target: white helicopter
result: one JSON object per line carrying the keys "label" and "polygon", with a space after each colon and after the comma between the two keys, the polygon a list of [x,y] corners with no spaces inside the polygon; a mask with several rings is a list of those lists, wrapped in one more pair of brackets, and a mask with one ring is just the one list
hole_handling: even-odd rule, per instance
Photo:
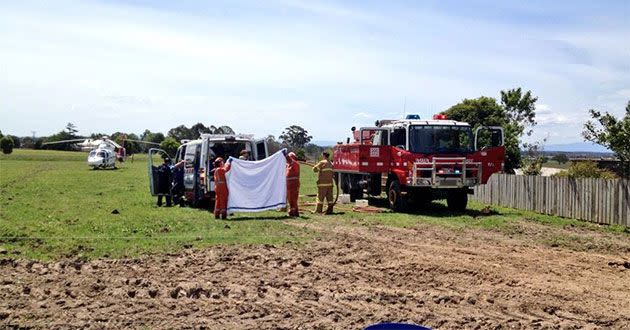
{"label": "white helicopter", "polygon": [[[77,147],[78,147],[83,151],[89,151],[87,162],[88,165],[94,169],[116,168],[116,160],[123,162],[126,160],[126,149],[108,137],[109,136],[104,136],[99,139],[78,139],[66,140],[43,143],[42,145],[47,145],[63,143],[71,143],[75,142]],[[156,145],[160,145],[157,143],[138,140],[126,139],[126,136],[123,136],[123,146],[126,141],[130,141],[147,144]]]}

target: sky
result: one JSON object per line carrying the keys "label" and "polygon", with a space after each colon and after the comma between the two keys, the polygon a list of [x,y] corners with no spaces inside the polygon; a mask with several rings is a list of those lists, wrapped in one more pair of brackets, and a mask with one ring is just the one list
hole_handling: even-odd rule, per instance
{"label": "sky", "polygon": [[0,131],[18,136],[47,135],[61,131],[69,121],[77,125],[80,134],[126,132],[139,134],[146,129],[165,133],[179,124],[229,125],[240,133],[277,136],[292,123],[305,127],[316,140],[339,141],[350,135],[350,126],[371,126],[377,119],[402,117],[406,113],[428,118],[467,98],[486,96],[499,98],[499,91],[519,87],[538,95],[536,125],[530,141],[548,138],[547,143],[558,144],[583,141],[580,134],[590,107],[621,116],[630,97],[630,1],[329,1],[304,0],[222,1],[32,1],[0,1]]}

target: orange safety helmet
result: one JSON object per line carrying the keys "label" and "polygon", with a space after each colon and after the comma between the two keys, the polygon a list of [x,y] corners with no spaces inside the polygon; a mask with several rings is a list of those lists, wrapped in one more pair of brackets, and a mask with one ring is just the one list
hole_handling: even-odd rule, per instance
{"label": "orange safety helmet", "polygon": [[297,160],[297,157],[295,153],[293,152],[289,152],[287,156],[292,159],[295,160]]}

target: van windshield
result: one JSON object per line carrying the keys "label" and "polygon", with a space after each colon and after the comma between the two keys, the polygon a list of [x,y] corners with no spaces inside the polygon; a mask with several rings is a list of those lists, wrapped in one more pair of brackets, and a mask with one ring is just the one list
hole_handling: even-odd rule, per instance
{"label": "van windshield", "polygon": [[410,151],[417,153],[469,153],[473,151],[473,147],[474,141],[471,127],[467,126],[431,125],[415,125],[409,127],[409,137]]}

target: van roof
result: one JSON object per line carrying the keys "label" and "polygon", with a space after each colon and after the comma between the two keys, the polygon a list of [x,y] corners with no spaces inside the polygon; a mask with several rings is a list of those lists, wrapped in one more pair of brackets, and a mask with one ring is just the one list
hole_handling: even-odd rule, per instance
{"label": "van roof", "polygon": [[255,135],[251,134],[201,134],[200,139],[205,140],[203,139],[214,140],[223,140],[227,138],[233,138],[237,140],[253,140]]}

